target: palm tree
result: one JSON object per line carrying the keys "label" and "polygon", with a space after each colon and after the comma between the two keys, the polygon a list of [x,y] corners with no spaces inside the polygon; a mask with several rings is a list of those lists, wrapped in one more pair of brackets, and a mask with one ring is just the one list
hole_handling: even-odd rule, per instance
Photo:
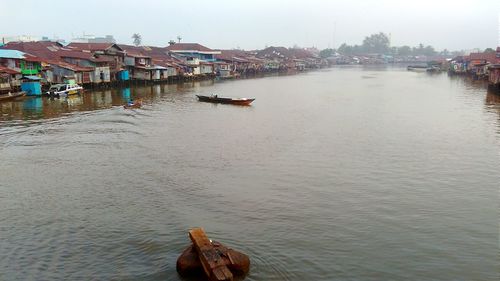
{"label": "palm tree", "polygon": [[142,38],[140,34],[139,33],[135,33],[132,35],[133,43],[135,46],[139,46],[141,44]]}

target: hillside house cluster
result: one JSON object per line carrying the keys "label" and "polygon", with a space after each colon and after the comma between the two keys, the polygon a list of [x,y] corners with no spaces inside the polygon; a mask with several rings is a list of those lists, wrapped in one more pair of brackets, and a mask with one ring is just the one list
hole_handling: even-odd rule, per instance
{"label": "hillside house cluster", "polygon": [[325,66],[327,62],[319,57],[319,52],[304,49],[279,47],[269,47],[263,50],[250,51],[236,50],[215,50],[197,43],[171,43],[166,47],[143,46],[136,46],[112,43],[88,43],[74,42],[64,45],[58,42],[48,41],[34,41],[30,42],[10,42],[0,47],[0,89],[13,88],[18,87],[22,79],[27,76],[38,77],[43,85],[49,85],[59,83],[64,83],[70,80],[88,87],[92,87],[96,85],[108,85],[112,83],[128,83],[136,81],[147,82],[155,82],[201,78],[206,77],[234,78],[242,75],[255,74],[263,72],[298,71]]}

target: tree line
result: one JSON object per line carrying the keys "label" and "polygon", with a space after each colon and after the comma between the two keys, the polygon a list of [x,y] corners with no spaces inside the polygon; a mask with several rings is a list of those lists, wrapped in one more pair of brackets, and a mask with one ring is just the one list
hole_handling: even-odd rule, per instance
{"label": "tree line", "polygon": [[451,52],[446,49],[440,52],[436,51],[432,46],[428,45],[426,46],[422,43],[417,46],[412,47],[406,45],[397,47],[397,46],[390,47],[390,38],[385,33],[382,32],[365,37],[361,45],[349,45],[344,43],[337,49],[328,48],[320,51],[320,56],[323,58],[329,57],[333,55],[337,52],[343,55],[373,54],[383,54],[397,56],[419,56],[423,55],[427,56],[440,55],[448,56],[459,55],[462,53],[458,51]]}

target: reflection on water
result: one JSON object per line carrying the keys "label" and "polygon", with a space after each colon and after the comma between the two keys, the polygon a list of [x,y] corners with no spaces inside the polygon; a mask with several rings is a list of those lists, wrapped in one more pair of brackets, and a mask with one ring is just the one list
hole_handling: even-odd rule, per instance
{"label": "reflection on water", "polygon": [[1,112],[0,121],[14,120],[17,119],[25,120],[30,119],[45,119],[58,117],[72,112],[100,110],[123,105],[130,101],[130,99],[142,99],[144,104],[152,104],[166,97],[170,94],[181,93],[188,91],[197,91],[203,87],[212,85],[216,82],[212,80],[205,80],[203,81],[196,81],[179,84],[160,84],[148,86],[141,86],[100,90],[87,91],[81,95],[75,95],[64,98],[30,97],[0,103],[0,108]]}
{"label": "reflection on water", "polygon": [[[250,255],[252,264],[249,280],[498,280],[498,226],[499,108],[498,97],[487,92],[485,83],[442,74],[430,75],[388,67],[357,67],[347,66],[296,75],[220,82],[207,81],[92,91],[66,99],[30,98],[0,104],[0,280],[180,280],[174,269],[177,257],[189,242],[185,231],[194,226],[203,226],[212,239],[219,240]],[[199,103],[194,96],[200,93],[257,98],[251,107]],[[139,97],[145,103],[141,109],[126,110],[120,105]]]}
{"label": "reflection on water", "polygon": [[[192,92],[200,91],[204,87],[214,85],[215,80],[206,80],[204,81],[196,81],[178,84],[161,84],[146,86],[140,86],[100,90],[87,91],[81,95],[76,95],[63,98],[27,97],[20,99],[0,103],[0,108],[1,112],[0,121],[20,119],[24,120],[31,119],[36,119],[53,118],[73,112],[80,111],[89,111],[105,109],[126,104],[132,99],[142,99],[145,104],[150,104],[166,98],[172,94],[181,94],[187,91]],[[470,77],[456,76],[449,76],[450,81],[462,85],[467,89],[472,91],[479,90],[487,91],[487,82],[474,80]],[[499,111],[496,105],[500,103],[499,99],[499,95],[489,91],[486,96],[486,104],[490,110],[495,110]],[[368,66],[361,69],[366,72],[371,71],[380,71],[387,70],[387,67],[373,66]],[[378,76],[377,72],[373,72],[368,75],[361,75],[360,79],[374,79]],[[381,84],[373,83],[370,87],[377,87],[382,86]],[[420,75],[442,75],[444,74],[424,73]]]}
{"label": "reflection on water", "polygon": [[122,99],[127,102],[129,102],[131,99],[131,94],[130,89],[128,86],[127,88],[123,88],[122,91]]}

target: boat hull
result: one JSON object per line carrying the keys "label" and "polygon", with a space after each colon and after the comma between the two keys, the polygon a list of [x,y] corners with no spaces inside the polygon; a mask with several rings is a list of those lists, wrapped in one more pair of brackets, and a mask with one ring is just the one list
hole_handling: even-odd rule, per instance
{"label": "boat hull", "polygon": [[408,66],[407,69],[408,71],[419,72],[425,72],[427,71],[427,67],[423,66]]}
{"label": "boat hull", "polygon": [[218,103],[225,104],[242,105],[246,106],[251,104],[255,99],[245,98],[237,98],[239,99],[233,98],[226,98],[222,97],[206,96],[196,95],[201,102]]}
{"label": "boat hull", "polygon": [[10,94],[6,94],[0,95],[0,101],[4,101],[11,100],[21,97],[25,96],[26,94],[26,92],[16,92],[18,93]]}

